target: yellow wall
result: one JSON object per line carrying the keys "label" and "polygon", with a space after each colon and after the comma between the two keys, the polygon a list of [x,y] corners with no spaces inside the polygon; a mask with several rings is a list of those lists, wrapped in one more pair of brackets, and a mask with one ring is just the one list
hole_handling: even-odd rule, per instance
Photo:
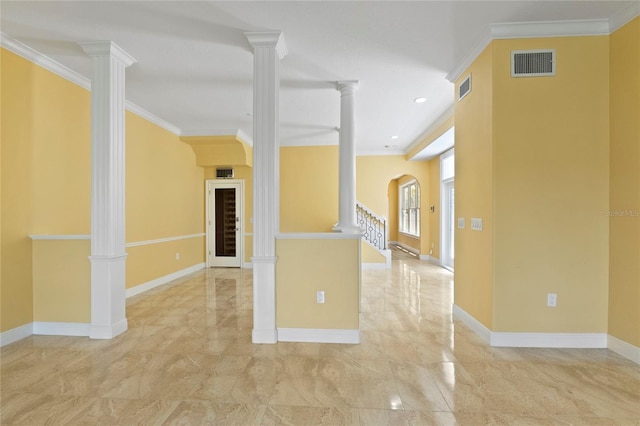
{"label": "yellow wall", "polygon": [[398,241],[399,215],[399,207],[398,203],[399,199],[397,180],[395,179],[389,182],[387,191],[388,205],[388,217],[387,215],[389,229],[388,234],[389,241]]}
{"label": "yellow wall", "polygon": [[[609,110],[608,36],[594,37],[567,37],[547,39],[501,40],[493,42],[494,204],[494,331],[547,332],[607,332],[608,222],[603,212],[608,208],[608,148]],[[557,72],[556,77],[536,78],[510,78],[510,54],[511,50],[556,48]],[[547,293],[558,294],[558,307],[546,307]]]}
{"label": "yellow wall", "polygon": [[637,214],[640,207],[640,18],[637,18],[610,36],[610,91],[611,95],[610,124],[610,198],[609,209],[612,215],[608,218],[610,235],[609,258],[609,295],[608,316],[609,334],[640,348],[640,218]]}
{"label": "yellow wall", "polygon": [[[182,143],[177,136],[127,111],[126,119],[126,239],[129,243],[204,233],[204,173],[202,168],[195,166],[195,154],[187,144]],[[191,266],[204,262],[204,236],[166,243],[158,243],[128,248],[127,271],[127,289],[132,287]],[[181,259],[175,260],[175,254],[179,252]]]}
{"label": "yellow wall", "polygon": [[[276,265],[276,302],[277,328],[343,329],[359,329],[360,257],[360,239],[278,239],[276,246],[278,261]],[[325,304],[316,304],[316,293],[321,290],[325,291]]]}
{"label": "yellow wall", "polygon": [[2,165],[1,169],[2,195],[2,281],[1,332],[33,322],[32,245],[28,235],[40,233],[59,234],[88,234],[90,230],[90,141],[89,92],[2,48],[1,53],[2,82]]}
{"label": "yellow wall", "polygon": [[[428,161],[409,161],[403,156],[358,156],[356,168],[357,174],[357,199],[380,216],[384,216],[390,219],[390,223],[397,231],[397,191],[397,182],[396,189],[390,189],[389,183],[405,175],[412,175],[418,182],[421,189],[421,237],[420,254],[428,254],[428,242],[430,237],[428,209],[429,197],[429,178],[430,174]],[[401,237],[396,233],[396,239],[391,237],[395,234],[390,234],[390,241],[397,241]],[[391,205],[395,211],[394,215],[390,216]]]}
{"label": "yellow wall", "polygon": [[[493,222],[493,71],[493,43],[485,49],[456,83],[456,91],[461,81],[472,72],[472,91],[461,101],[455,103],[455,218],[465,217],[467,224],[465,229],[455,229],[455,272],[454,303],[491,330],[493,326]],[[483,217],[483,232],[470,231],[470,217]]]}
{"label": "yellow wall", "polygon": [[308,147],[281,147],[280,152],[280,231],[284,233],[315,232],[330,232],[333,226],[338,220],[338,146],[310,146]]}
{"label": "yellow wall", "polygon": [[[33,252],[29,234],[90,234],[90,92],[4,49],[1,58],[2,98],[2,160],[1,175],[2,191],[1,256],[2,270],[1,289],[2,299],[0,332],[35,321],[86,320],[87,307],[79,303],[87,289],[78,292],[62,316],[42,304],[54,286],[63,280],[54,274],[49,279],[42,271],[58,253],[46,253],[51,244],[43,244]],[[190,147],[180,142],[178,137],[127,111],[126,118],[126,206],[127,242],[133,242],[200,233],[204,230],[204,186],[202,169],[195,166],[195,157]],[[127,263],[127,287],[158,277],[135,273],[148,266],[152,271],[160,260],[152,255],[159,247],[148,245],[136,249]],[[180,262],[175,262],[175,251],[167,274],[204,261],[203,238],[187,240],[192,246],[185,248]],[[33,264],[34,252],[43,260],[43,264]],[[77,275],[70,273],[68,283],[77,283]]]}
{"label": "yellow wall", "polygon": [[[421,253],[421,237],[417,237],[403,233],[398,231],[397,241],[403,245],[410,247],[419,253]],[[422,197],[428,198],[428,192],[422,189],[419,181],[418,184],[420,190],[421,212],[421,221],[424,216],[428,218],[428,203],[423,203]],[[395,180],[397,188],[397,193],[400,194],[400,187],[417,179],[413,176],[409,175],[404,175]],[[422,226],[422,221],[421,223],[421,229],[428,229],[427,226]]]}
{"label": "yellow wall", "polygon": [[361,259],[363,264],[382,263],[386,264],[386,257],[382,254],[375,248],[369,244],[362,238],[361,245]]}
{"label": "yellow wall", "polygon": [[91,250],[91,243],[89,239],[83,240],[33,240],[33,299],[34,321],[55,322],[87,323],[91,321],[91,269],[89,257]]}

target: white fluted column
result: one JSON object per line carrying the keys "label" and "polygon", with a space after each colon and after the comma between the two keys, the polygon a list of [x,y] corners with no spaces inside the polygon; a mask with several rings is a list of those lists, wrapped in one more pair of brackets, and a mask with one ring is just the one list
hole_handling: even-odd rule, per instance
{"label": "white fluted column", "polygon": [[284,37],[280,31],[250,32],[244,33],[254,50],[253,137],[254,144],[253,153],[253,261],[254,320],[252,338],[253,343],[277,343],[275,285],[275,267],[276,263],[275,238],[279,228],[279,148],[278,137],[279,115],[279,62],[287,53]]}
{"label": "white fluted column", "polygon": [[341,97],[340,123],[339,142],[339,220],[333,230],[344,233],[361,233],[362,231],[357,223],[356,208],[356,157],[355,134],[355,92],[358,85],[358,81],[339,81],[338,86]]}
{"label": "white fluted column", "polygon": [[125,69],[136,61],[111,41],[79,43],[92,62],[91,97],[91,165],[92,169],[91,206],[91,318],[90,338],[109,339],[127,330],[127,323],[125,305],[125,263],[127,254],[125,250]]}

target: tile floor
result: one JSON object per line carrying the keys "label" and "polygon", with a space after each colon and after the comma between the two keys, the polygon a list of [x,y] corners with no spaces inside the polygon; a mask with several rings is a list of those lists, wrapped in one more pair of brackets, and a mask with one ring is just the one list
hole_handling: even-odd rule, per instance
{"label": "tile floor", "polygon": [[427,263],[408,258],[393,261],[392,271],[363,271],[362,344],[356,345],[281,343],[274,345],[252,345],[250,339],[252,324],[252,275],[250,270],[208,269],[128,300],[129,331],[108,342],[76,337],[31,336],[1,349],[1,424],[130,425],[134,424],[343,425],[457,425],[640,425],[640,367],[608,350],[564,350],[491,348],[461,323],[451,321],[452,273]]}

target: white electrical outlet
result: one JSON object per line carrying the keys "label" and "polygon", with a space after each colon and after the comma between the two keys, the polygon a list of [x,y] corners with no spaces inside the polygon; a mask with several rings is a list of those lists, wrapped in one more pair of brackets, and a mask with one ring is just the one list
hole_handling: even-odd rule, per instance
{"label": "white electrical outlet", "polygon": [[175,259],[178,260],[180,259],[180,253],[177,252],[175,256]]}
{"label": "white electrical outlet", "polygon": [[460,229],[464,229],[465,227],[465,218],[458,218],[457,222],[459,230]]}
{"label": "white electrical outlet", "polygon": [[318,304],[322,304],[325,303],[325,292],[323,291],[317,291],[317,302]]}
{"label": "white electrical outlet", "polygon": [[557,294],[553,293],[548,293],[547,298],[547,306],[550,307],[556,307],[557,305]]}

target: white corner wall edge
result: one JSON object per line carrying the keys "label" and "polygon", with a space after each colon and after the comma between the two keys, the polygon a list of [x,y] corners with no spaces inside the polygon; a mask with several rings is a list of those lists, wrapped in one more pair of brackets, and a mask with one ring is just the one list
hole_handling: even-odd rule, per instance
{"label": "white corner wall edge", "polygon": [[287,342],[322,343],[356,344],[360,343],[360,331],[357,329],[318,329],[296,328],[278,328],[278,341]]}
{"label": "white corner wall edge", "polygon": [[493,332],[474,318],[460,307],[454,304],[453,307],[453,318],[461,321],[473,331],[480,336],[493,347],[518,347],[541,348],[607,348],[607,333],[547,333]]}
{"label": "white corner wall edge", "polygon": [[33,333],[33,323],[29,323],[24,325],[8,330],[4,332],[0,333],[0,347],[10,344],[27,337],[31,336]]}
{"label": "white corner wall edge", "polygon": [[33,322],[33,334],[36,335],[69,336],[83,336],[85,337],[90,335],[91,324],[87,323],[52,322]]}
{"label": "white corner wall edge", "polygon": [[150,290],[174,280],[185,276],[205,268],[205,263],[199,263],[192,266],[175,272],[155,279],[128,289],[126,291],[126,298],[134,296]]}
{"label": "white corner wall edge", "polygon": [[611,335],[607,335],[607,347],[614,352],[636,363],[636,364],[640,364],[640,348],[633,345],[617,338]]}

